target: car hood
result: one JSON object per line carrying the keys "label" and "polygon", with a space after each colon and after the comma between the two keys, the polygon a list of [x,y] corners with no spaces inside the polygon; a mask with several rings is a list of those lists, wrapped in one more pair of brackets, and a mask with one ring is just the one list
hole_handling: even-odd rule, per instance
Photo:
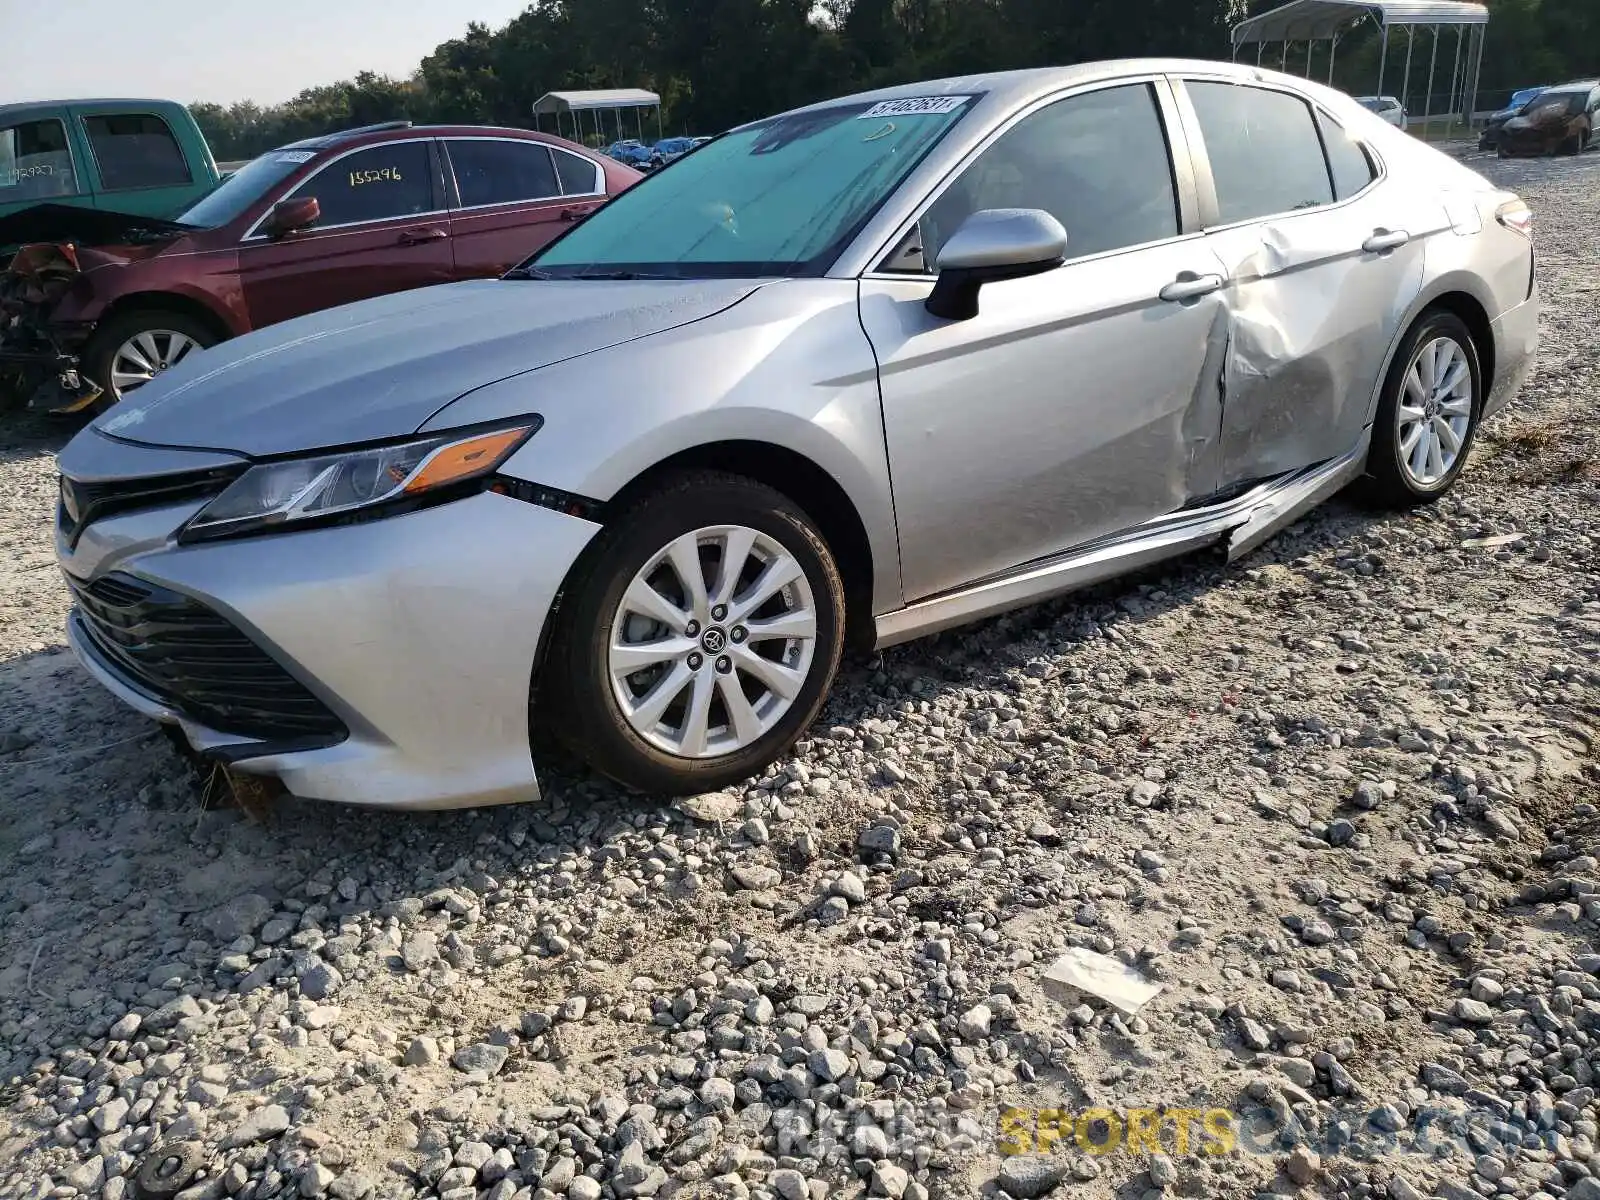
{"label": "car hood", "polygon": [[297,318],[219,345],[168,370],[98,418],[93,427],[118,438],[154,445],[225,450],[252,456],[272,456],[401,436],[418,430],[439,408],[484,385],[704,319],[737,303],[760,285],[750,280],[641,281],[480,280],[413,290]]}
{"label": "car hood", "polygon": [[0,246],[28,243],[53,243],[70,242],[78,245],[105,246],[120,244],[138,244],[173,239],[196,232],[194,227],[155,217],[52,203],[40,203],[0,219]]}

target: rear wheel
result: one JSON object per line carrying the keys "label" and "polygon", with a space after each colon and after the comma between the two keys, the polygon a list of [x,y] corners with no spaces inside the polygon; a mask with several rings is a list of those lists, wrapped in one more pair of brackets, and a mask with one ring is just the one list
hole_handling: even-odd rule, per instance
{"label": "rear wheel", "polygon": [[84,374],[102,390],[101,405],[113,404],[194,353],[214,345],[220,339],[208,325],[186,314],[155,309],[142,309],[116,315],[98,327],[83,356]]}
{"label": "rear wheel", "polygon": [[718,472],[680,476],[633,504],[599,535],[562,600],[542,680],[542,716],[572,751],[606,775],[643,792],[690,794],[719,789],[757,774],[790,748],[820,711],[840,659],[845,610],[842,583],[829,549],[811,520],[783,494],[748,479]]}
{"label": "rear wheel", "polygon": [[1482,408],[1482,377],[1476,345],[1466,324],[1452,312],[1437,309],[1425,314],[1404,338],[1389,372],[1376,416],[1363,491],[1368,499],[1385,507],[1408,508],[1430,503],[1449,491],[1466,464]]}

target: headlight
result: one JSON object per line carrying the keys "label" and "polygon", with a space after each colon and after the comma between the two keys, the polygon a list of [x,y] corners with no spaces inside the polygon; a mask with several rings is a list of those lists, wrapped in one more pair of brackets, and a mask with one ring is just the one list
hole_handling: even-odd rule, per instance
{"label": "headlight", "polygon": [[483,482],[543,423],[537,416],[520,425],[464,436],[458,431],[389,445],[253,466],[187,523],[180,540],[191,541],[337,520],[349,514],[373,514],[394,507],[411,507],[420,502],[446,499]]}

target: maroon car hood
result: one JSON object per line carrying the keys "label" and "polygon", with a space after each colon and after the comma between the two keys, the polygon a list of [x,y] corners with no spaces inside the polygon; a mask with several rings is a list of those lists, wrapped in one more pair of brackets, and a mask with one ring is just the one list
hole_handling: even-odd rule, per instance
{"label": "maroon car hood", "polygon": [[82,246],[140,245],[167,241],[196,231],[193,227],[160,218],[51,203],[35,205],[0,219],[0,247],[28,243],[71,243]]}

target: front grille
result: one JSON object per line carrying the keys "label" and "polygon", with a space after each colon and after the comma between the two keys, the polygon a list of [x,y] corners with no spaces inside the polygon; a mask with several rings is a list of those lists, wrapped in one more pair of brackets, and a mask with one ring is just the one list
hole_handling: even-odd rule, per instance
{"label": "front grille", "polygon": [[75,480],[63,475],[59,479],[58,520],[70,546],[75,545],[84,528],[95,521],[115,514],[208,498],[221,492],[245,467],[240,466],[147,477],[131,480],[89,481]]}
{"label": "front grille", "polygon": [[87,584],[67,575],[85,634],[107,666],[145,692],[189,718],[219,732],[266,740],[321,738],[336,742],[348,734],[342,722],[274,659],[220,615],[187,596],[119,572]]}

